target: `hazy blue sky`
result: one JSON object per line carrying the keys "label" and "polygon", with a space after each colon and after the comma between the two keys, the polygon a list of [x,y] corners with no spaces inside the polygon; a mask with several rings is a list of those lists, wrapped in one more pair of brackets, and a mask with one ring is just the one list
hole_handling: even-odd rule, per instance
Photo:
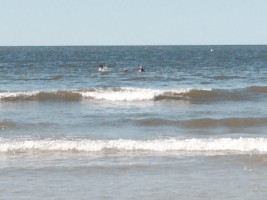
{"label": "hazy blue sky", "polygon": [[267,44],[267,0],[0,0],[0,45],[110,45],[163,45],[208,44]]}

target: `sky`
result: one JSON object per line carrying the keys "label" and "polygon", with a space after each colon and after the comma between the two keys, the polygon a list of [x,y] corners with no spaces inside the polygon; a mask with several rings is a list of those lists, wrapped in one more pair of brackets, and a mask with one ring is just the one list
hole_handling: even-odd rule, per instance
{"label": "sky", "polygon": [[0,0],[0,46],[32,46],[91,45],[206,45],[236,45],[267,44],[267,0]]}

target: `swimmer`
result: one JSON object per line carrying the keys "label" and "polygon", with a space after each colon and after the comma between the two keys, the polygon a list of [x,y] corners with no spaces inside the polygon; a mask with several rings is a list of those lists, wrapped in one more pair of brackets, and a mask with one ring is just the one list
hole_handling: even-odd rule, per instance
{"label": "swimmer", "polygon": [[140,66],[139,68],[139,72],[145,72],[145,70],[143,66]]}
{"label": "swimmer", "polygon": [[105,71],[104,66],[105,65],[101,64],[99,66],[98,72],[104,72]]}

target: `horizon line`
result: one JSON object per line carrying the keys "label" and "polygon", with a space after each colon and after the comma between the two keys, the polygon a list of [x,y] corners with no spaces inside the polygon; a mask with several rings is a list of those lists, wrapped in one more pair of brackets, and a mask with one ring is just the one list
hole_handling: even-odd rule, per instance
{"label": "horizon line", "polygon": [[142,46],[266,46],[267,44],[170,44],[153,44],[155,45],[147,44],[135,44],[137,45],[131,44],[126,44],[124,45],[120,44],[116,44],[108,45],[110,44],[104,45],[78,45],[80,44],[74,45],[67,44],[65,45],[0,45],[0,47],[120,47],[137,46],[135,47]]}

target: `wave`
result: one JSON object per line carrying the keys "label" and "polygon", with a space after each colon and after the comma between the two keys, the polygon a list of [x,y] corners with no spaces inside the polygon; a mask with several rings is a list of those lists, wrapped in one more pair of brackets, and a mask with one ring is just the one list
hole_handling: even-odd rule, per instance
{"label": "wave", "polygon": [[143,126],[175,126],[188,128],[197,129],[203,129],[220,127],[231,128],[246,128],[262,126],[267,126],[267,118],[227,118],[219,119],[203,118],[199,118],[201,119],[180,120],[176,120],[156,119],[148,119],[138,120],[137,123]]}
{"label": "wave", "polygon": [[252,86],[247,89],[251,92],[262,93],[267,93],[267,86]]}
{"label": "wave", "polygon": [[59,140],[47,139],[40,140],[18,139],[0,139],[0,153],[17,152],[26,152],[30,151],[39,152],[102,152],[108,152],[112,153],[117,152],[181,152],[188,153],[192,152],[199,153],[211,153],[215,154],[218,153],[222,154],[223,153],[227,154],[231,153],[235,154],[250,153],[267,153],[267,138],[235,138],[201,139],[197,138],[185,139],[170,138],[168,139],[142,140],[127,140],[123,139],[113,140],[98,140],[78,139],[74,140],[64,139]]}
{"label": "wave", "polygon": [[228,90],[218,89],[213,89],[211,90],[190,90],[190,92],[184,96],[184,99],[186,99],[194,103],[203,102],[222,101],[241,101],[246,100],[250,97],[246,95],[241,91],[237,92],[237,91]]}
{"label": "wave", "polygon": [[[74,101],[80,101],[86,99],[108,101],[154,101],[171,100],[175,100],[188,101],[192,103],[197,103],[217,101],[240,101],[249,99],[251,94],[246,93],[246,90],[239,90],[239,91],[211,89],[212,88],[204,89],[188,88],[172,89],[168,90],[160,89],[132,88],[123,87],[121,88],[93,88],[85,90],[50,91],[47,92],[43,91],[36,91],[14,92],[10,92],[0,91],[0,100],[5,101],[14,101],[33,100],[38,101],[51,100]],[[267,87],[255,86],[248,88],[248,92],[267,92]]]}
{"label": "wave", "polygon": [[190,89],[186,89],[166,90],[149,89],[137,88],[109,88],[107,89],[96,89],[93,91],[86,91],[82,92],[82,96],[85,97],[94,99],[98,100],[117,101],[134,101],[155,100],[160,100],[162,96],[163,98],[161,99],[166,99],[170,98],[175,99],[176,96],[179,95],[187,93],[191,90]]}
{"label": "wave", "polygon": [[4,92],[0,93],[0,99],[4,101],[23,101],[27,100],[38,101],[54,100],[71,101],[78,101],[82,99],[82,95],[78,93],[70,91],[64,91],[48,92],[30,91],[28,92]]}
{"label": "wave", "polygon": [[90,99],[108,101],[134,101],[155,100],[159,97],[165,96],[164,99],[168,98],[170,96],[174,96],[180,94],[187,93],[190,89],[165,90],[144,89],[139,88],[94,88],[87,90],[79,90],[61,91],[41,92],[37,91],[19,92],[0,92],[0,100],[7,101],[33,100],[39,101],[48,100],[52,100],[75,101],[79,101],[83,99]]}

